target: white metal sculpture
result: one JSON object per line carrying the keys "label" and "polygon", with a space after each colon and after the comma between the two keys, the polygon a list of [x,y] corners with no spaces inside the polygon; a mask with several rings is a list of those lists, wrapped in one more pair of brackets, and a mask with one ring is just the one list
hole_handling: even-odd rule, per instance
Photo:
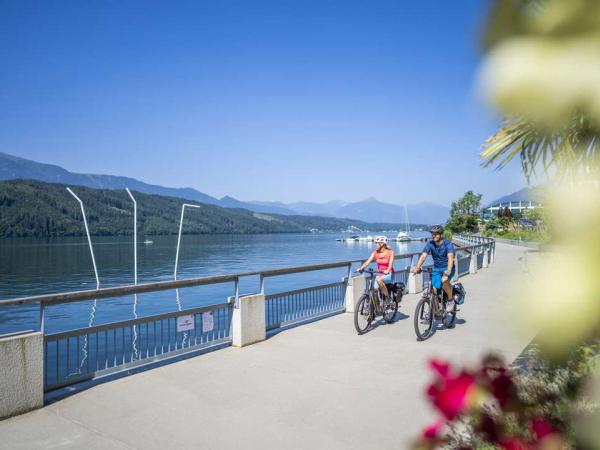
{"label": "white metal sculpture", "polygon": [[177,277],[178,263],[180,247],[182,231],[182,227],[185,209],[187,205],[187,207],[197,208],[201,208],[201,206],[192,204],[185,204],[185,202],[182,206],[180,221],[178,236],[176,255],[175,261],[174,274],[174,278],[176,281]]}
{"label": "white metal sculpture", "polygon": [[[133,226],[134,234],[134,285],[137,285],[138,279],[137,251],[137,202],[130,190],[126,186],[126,190],[134,205],[134,222]],[[132,347],[134,354],[133,358],[136,359],[138,358],[137,340],[137,327],[135,324],[132,329],[133,331]],[[134,298],[133,313],[134,319],[138,319],[137,309],[138,299],[137,294],[134,294]]]}
{"label": "white metal sculpture", "polygon": [[133,224],[134,230],[134,284],[137,285],[138,276],[137,263],[137,204],[136,200],[133,196],[129,188],[125,188],[128,194],[134,204],[134,226]]}
{"label": "white metal sculpture", "polygon": [[67,186],[67,191],[79,202],[81,210],[83,217],[85,229],[90,251],[91,256],[96,280],[96,288],[99,289],[100,283],[96,263],[92,244],[87,220],[83,203],[81,199]]}
{"label": "white metal sculpture", "polygon": [[[96,262],[90,235],[84,206],[82,200],[67,186],[67,191],[79,202],[82,214],[88,243],[92,260],[96,281],[96,289],[99,289],[100,283]],[[86,337],[85,335],[83,345],[83,356],[78,371],[79,374],[87,359],[88,355],[87,347],[88,343],[87,335]],[[88,327],[92,326],[94,322],[97,305],[97,300],[93,300]]]}

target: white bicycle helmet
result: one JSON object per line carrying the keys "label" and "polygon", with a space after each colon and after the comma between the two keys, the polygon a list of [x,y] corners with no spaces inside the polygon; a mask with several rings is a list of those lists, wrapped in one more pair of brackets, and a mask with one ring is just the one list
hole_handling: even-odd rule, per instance
{"label": "white bicycle helmet", "polygon": [[387,244],[388,242],[388,238],[385,236],[377,236],[375,239],[375,243],[380,243]]}

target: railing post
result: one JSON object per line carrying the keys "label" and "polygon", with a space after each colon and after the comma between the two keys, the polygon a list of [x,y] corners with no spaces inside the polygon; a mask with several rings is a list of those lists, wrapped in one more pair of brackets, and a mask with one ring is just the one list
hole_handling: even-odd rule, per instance
{"label": "railing post", "polygon": [[483,257],[482,268],[488,268],[489,260],[489,250],[487,244],[484,248]]}
{"label": "railing post", "polygon": [[476,250],[475,248],[471,248],[470,261],[469,270],[469,274],[473,274],[477,273],[477,255]]}
{"label": "railing post", "polygon": [[459,278],[459,262],[458,264],[459,259],[458,255],[458,251],[456,251],[454,255],[454,278],[451,280],[449,281],[453,282],[457,281]]}
{"label": "railing post", "polygon": [[354,313],[356,306],[357,301],[366,289],[366,278],[363,276],[358,276],[356,277],[352,277],[351,285],[347,286],[345,301],[345,312],[350,313]]}
{"label": "railing post", "polygon": [[409,294],[417,294],[423,291],[423,286],[422,273],[415,274],[411,272],[409,272],[407,283],[407,286]]}
{"label": "railing post", "polygon": [[236,347],[242,347],[266,340],[266,334],[265,299],[265,294],[256,294],[237,298],[237,307],[233,309],[232,326],[232,345]]}
{"label": "railing post", "polygon": [[0,420],[9,417],[42,407],[44,392],[44,341],[43,332],[35,332],[0,338],[0,387],[3,395],[0,395]]}

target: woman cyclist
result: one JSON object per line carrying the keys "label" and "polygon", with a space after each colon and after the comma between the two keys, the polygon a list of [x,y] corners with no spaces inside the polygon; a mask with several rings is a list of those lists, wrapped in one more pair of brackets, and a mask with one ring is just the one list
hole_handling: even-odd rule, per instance
{"label": "woman cyclist", "polygon": [[394,252],[387,246],[388,239],[384,236],[377,236],[375,239],[376,249],[370,256],[361,266],[358,270],[360,272],[364,271],[365,268],[374,261],[377,263],[378,276],[376,278],[377,284],[386,299],[389,295],[386,285],[386,283],[392,283]]}

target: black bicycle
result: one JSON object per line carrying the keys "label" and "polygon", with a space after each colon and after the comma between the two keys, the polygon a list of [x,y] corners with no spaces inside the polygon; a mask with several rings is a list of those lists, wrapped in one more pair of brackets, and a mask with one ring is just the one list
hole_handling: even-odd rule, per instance
{"label": "black bicycle", "polygon": [[374,319],[379,316],[383,316],[383,318],[388,324],[393,322],[404,292],[405,284],[400,282],[390,283],[386,283],[389,295],[386,299],[375,287],[376,282],[375,277],[376,272],[372,269],[368,269],[363,271],[370,275],[364,292],[357,302],[354,314],[354,320],[356,331],[360,335],[368,331]]}
{"label": "black bicycle", "polygon": [[455,300],[451,309],[447,311],[448,296],[442,288],[437,293],[432,286],[431,279],[432,267],[422,268],[421,271],[429,273],[429,280],[424,290],[421,298],[417,304],[414,317],[414,327],[418,340],[425,340],[430,337],[435,329],[434,324],[437,326],[437,321],[441,321],[445,328],[453,328],[455,325],[457,309],[457,301],[464,291],[460,283],[453,285],[453,296]]}

